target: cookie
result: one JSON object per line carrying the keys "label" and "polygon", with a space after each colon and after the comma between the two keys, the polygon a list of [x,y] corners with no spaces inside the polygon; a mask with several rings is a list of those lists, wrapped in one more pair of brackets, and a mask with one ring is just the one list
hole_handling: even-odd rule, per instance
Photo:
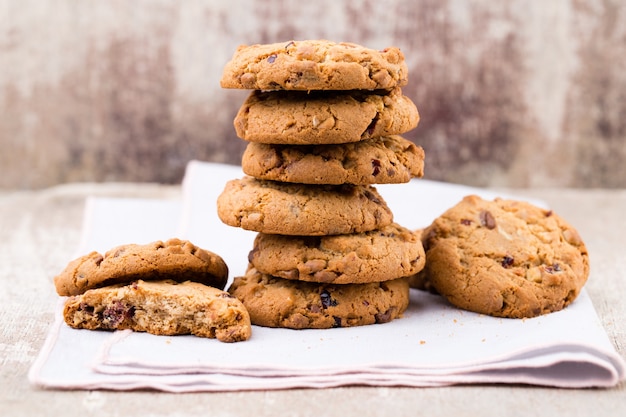
{"label": "cookie", "polygon": [[423,231],[422,238],[426,252],[426,265],[424,269],[428,282],[453,305],[467,310],[499,317],[522,318],[536,316],[560,310],[568,305],[577,297],[589,275],[589,263],[587,250],[577,231],[555,213],[521,201],[498,199],[489,202],[471,194],[444,213]]}
{"label": "cookie", "polygon": [[414,103],[407,97],[403,95],[399,87],[389,92],[379,90],[371,92],[363,91],[340,92],[336,91],[313,91],[309,92],[291,91],[253,91],[240,108],[234,120],[234,126],[237,134],[240,138],[253,142],[276,144],[331,144],[356,142],[364,139],[405,133],[416,127],[419,121],[419,113]]}
{"label": "cookie", "polygon": [[261,272],[286,279],[326,283],[343,284],[378,282],[414,275],[424,267],[425,257],[422,244],[417,235],[405,228],[395,223],[377,230],[356,234],[314,237],[271,235],[261,233],[257,235],[248,259],[251,265]]}
{"label": "cookie", "polygon": [[171,280],[149,281],[138,280],[126,285],[119,284],[89,290],[82,294],[70,297],[66,300],[63,311],[64,320],[70,327],[81,329],[121,330],[126,329],[158,335],[174,335],[191,334],[202,337],[215,338],[223,342],[235,342],[248,340],[251,335],[251,326],[249,314],[241,302],[225,291],[190,281],[179,283]]}
{"label": "cookie", "polygon": [[221,221],[228,225],[254,231],[272,234],[312,236],[357,233],[377,229],[392,223],[393,215],[386,203],[374,187],[355,185],[303,185],[261,180],[247,176],[240,179],[233,179],[228,182],[217,200],[218,215]]}
{"label": "cookie", "polygon": [[325,284],[288,280],[263,274],[252,268],[243,276],[235,278],[229,290],[232,295],[240,299],[250,314],[252,324],[268,327],[279,327],[297,329],[321,329],[339,327],[349,327],[389,322],[401,316],[409,304],[409,287],[405,278],[385,282],[364,284]]}
{"label": "cookie", "polygon": [[230,61],[225,65],[220,82],[221,87],[226,88],[264,90],[321,90],[390,89],[408,84],[408,69],[402,52],[396,47],[390,47],[383,50],[374,50],[352,43],[338,43],[326,40],[303,40],[269,44],[245,45],[239,46]]}
{"label": "cookie", "polygon": [[376,184],[407,183],[413,178],[423,177],[424,168],[424,150],[410,141],[399,136],[390,136],[366,140],[354,143],[335,145],[270,145],[250,142],[247,146],[242,158],[242,168],[244,173],[259,179],[306,184],[358,184],[363,185]]}
{"label": "cookie", "polygon": [[[416,273],[408,277],[409,286],[412,288],[428,292],[435,294],[437,293],[433,287],[427,276],[424,267]],[[423,229],[417,229],[412,232],[421,240]]]}
{"label": "cookie", "polygon": [[103,255],[95,251],[71,261],[63,271],[53,279],[58,295],[67,296],[80,294],[90,289],[120,283],[125,284],[135,280],[141,279],[145,281],[152,280],[171,279],[177,281],[192,281],[222,289],[226,284],[228,276],[228,268],[222,258],[218,255],[198,247],[188,241],[173,238],[164,242],[158,241],[148,244],[131,244],[119,246],[108,251]]}

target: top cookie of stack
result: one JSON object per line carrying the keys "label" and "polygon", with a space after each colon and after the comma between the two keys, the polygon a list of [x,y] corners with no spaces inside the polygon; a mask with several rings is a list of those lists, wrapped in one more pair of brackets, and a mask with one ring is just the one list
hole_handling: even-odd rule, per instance
{"label": "top cookie of stack", "polygon": [[240,45],[233,58],[225,67],[220,83],[223,88],[231,88],[261,90],[351,90],[364,89],[368,90],[383,89],[387,90],[406,85],[408,81],[408,70],[402,53],[398,48],[390,47],[380,52],[350,43],[339,43],[323,40],[308,40],[304,41],[258,45]]}
{"label": "top cookie of stack", "polygon": [[408,79],[404,56],[397,47],[378,51],[354,44],[313,40],[264,45],[240,46],[225,67],[221,87],[253,90],[238,112],[234,124],[238,136],[249,142],[242,159],[242,168],[247,177],[230,181],[217,200],[218,215],[225,224],[259,232],[248,258],[250,268],[244,277],[236,277],[229,291],[243,301],[250,313],[253,324],[277,327],[308,328],[339,327],[387,322],[401,315],[408,305],[408,281],[403,279],[424,267],[424,251],[417,236],[393,221],[393,214],[373,184],[404,183],[423,175],[424,151],[399,135],[417,127],[419,115],[415,104],[400,91]]}

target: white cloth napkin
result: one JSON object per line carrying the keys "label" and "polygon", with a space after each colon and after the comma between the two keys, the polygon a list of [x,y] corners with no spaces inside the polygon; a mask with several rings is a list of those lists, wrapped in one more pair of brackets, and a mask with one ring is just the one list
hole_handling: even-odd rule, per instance
{"label": "white cloth napkin", "polygon": [[[71,329],[62,322],[60,301],[55,322],[29,376],[32,383],[43,387],[71,389],[109,389],[120,390],[146,388],[175,392],[285,389],[300,387],[320,388],[349,385],[402,386],[421,387],[477,383],[516,383],[563,387],[611,387],[624,380],[626,365],[611,344],[597,317],[587,292],[583,290],[577,300],[565,310],[536,318],[521,320],[495,318],[463,311],[450,306],[440,297],[411,289],[411,304],[403,318],[381,325],[321,330],[272,329],[254,326],[251,340],[232,344],[191,336],[169,337],[123,331],[113,333]],[[153,200],[90,199],[87,205],[81,251],[105,250],[116,244],[182,237],[223,256],[230,268],[230,279],[244,272],[255,233],[223,225],[217,217],[215,202],[226,181],[243,176],[240,168],[194,161],[189,164],[183,184],[183,204]],[[408,184],[377,186],[391,208],[398,223],[410,228],[422,228],[468,193],[475,193],[491,199],[495,194],[484,190],[417,179]],[[114,227],[121,213],[125,219],[124,231]]]}

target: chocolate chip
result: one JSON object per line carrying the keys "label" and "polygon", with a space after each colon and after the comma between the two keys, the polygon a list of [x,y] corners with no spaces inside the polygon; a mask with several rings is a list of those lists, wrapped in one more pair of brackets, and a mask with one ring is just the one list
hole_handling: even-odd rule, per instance
{"label": "chocolate chip", "polygon": [[333,315],[334,322],[335,322],[333,326],[335,328],[343,327],[342,326],[341,318]]}
{"label": "chocolate chip", "polygon": [[482,226],[484,226],[491,230],[495,228],[496,226],[496,221],[492,214],[488,211],[481,211],[479,215],[480,221]]}
{"label": "chocolate chip", "polygon": [[270,55],[268,58],[267,57],[267,61],[270,63],[274,63],[276,58],[277,58],[277,55],[275,54]]}
{"label": "chocolate chip", "polygon": [[373,176],[377,176],[380,172],[381,164],[380,160],[376,159],[372,159],[372,162],[371,160],[373,170],[372,174]]}
{"label": "chocolate chip", "polygon": [[322,307],[325,309],[330,307],[335,306],[338,304],[336,300],[332,299],[330,293],[326,290],[324,289],[320,294],[321,304],[322,302]]}
{"label": "chocolate chip", "polygon": [[468,219],[461,219],[460,222],[463,226],[464,225],[468,226],[472,224],[472,220]]}
{"label": "chocolate chip", "polygon": [[390,309],[386,311],[383,313],[378,313],[375,315],[375,319],[376,323],[386,323],[391,321],[391,316],[393,309],[394,308],[390,308]]}
{"label": "chocolate chip", "polygon": [[508,269],[509,268],[512,266],[513,266],[514,260],[514,258],[508,255],[506,255],[501,262],[501,264],[503,267]]}

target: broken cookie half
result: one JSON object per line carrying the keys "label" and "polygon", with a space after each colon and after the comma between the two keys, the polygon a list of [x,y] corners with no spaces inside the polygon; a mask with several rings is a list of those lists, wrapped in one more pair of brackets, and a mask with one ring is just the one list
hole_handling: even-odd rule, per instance
{"label": "broken cookie half", "polygon": [[[227,266],[218,255],[201,249],[186,241],[172,239],[166,242],[156,242],[146,245],[124,245],[99,256],[99,262],[91,267],[83,260],[91,257],[83,257],[71,262],[61,274],[54,279],[58,295],[67,296],[63,312],[64,321],[71,328],[97,330],[130,330],[158,335],[182,335],[187,334],[217,339],[223,342],[235,342],[248,340],[251,335],[251,324],[249,314],[244,305],[223,289],[228,273]],[[76,269],[75,264],[83,265]]]}
{"label": "broken cookie half", "polygon": [[248,340],[252,334],[249,314],[241,302],[225,291],[190,281],[180,283],[172,280],[152,281],[138,280],[126,285],[118,284],[89,290],[80,295],[69,297],[65,304],[63,312],[64,320],[72,328],[96,330],[120,330],[127,329],[159,335],[173,335],[190,334],[203,337],[216,338],[223,342],[235,342]]}

